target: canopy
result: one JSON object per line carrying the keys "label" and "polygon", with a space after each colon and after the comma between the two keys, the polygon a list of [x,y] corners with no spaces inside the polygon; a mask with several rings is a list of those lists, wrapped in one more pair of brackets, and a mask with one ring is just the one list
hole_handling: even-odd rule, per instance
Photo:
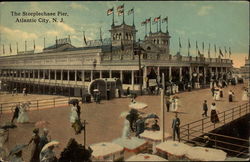
{"label": "canopy", "polygon": [[175,141],[169,140],[164,142],[163,142],[157,145],[156,146],[156,150],[159,150],[175,156],[184,156],[188,150],[192,148],[192,147],[183,143]]}
{"label": "canopy", "polygon": [[121,146],[117,144],[109,142],[102,142],[100,143],[94,144],[89,147],[93,150],[92,155],[93,156],[98,159],[104,156],[105,156],[117,153],[118,152],[120,152],[124,150],[124,147]]}
{"label": "canopy", "polygon": [[136,155],[135,155],[127,159],[126,161],[169,161],[165,159],[156,155],[148,154],[138,154]]}
{"label": "canopy", "polygon": [[227,153],[221,150],[217,149],[210,148],[204,147],[192,147],[189,149],[188,150],[186,154],[186,157],[193,161],[193,160],[196,161],[224,161],[226,158]]}
{"label": "canopy", "polygon": [[140,139],[136,137],[133,137],[129,138],[118,138],[114,140],[113,139],[113,143],[115,143],[125,148],[126,151],[137,152],[139,149],[147,144],[147,141],[143,140],[145,139]]}
{"label": "canopy", "polygon": [[140,102],[134,102],[136,103],[131,103],[129,104],[129,108],[137,109],[138,110],[146,108],[148,105],[144,103]]}
{"label": "canopy", "polygon": [[[145,130],[144,132],[139,135],[141,137],[148,140],[155,141],[161,141],[162,139],[162,135],[163,135],[162,131],[153,131]],[[167,139],[171,137],[171,136],[170,134],[165,132],[165,139]]]}

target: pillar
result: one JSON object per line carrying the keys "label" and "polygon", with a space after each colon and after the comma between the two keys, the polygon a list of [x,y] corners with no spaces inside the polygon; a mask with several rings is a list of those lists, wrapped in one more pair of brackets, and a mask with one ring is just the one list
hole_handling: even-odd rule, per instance
{"label": "pillar", "polygon": [[40,79],[40,69],[38,69],[38,79]]}
{"label": "pillar", "polygon": [[63,70],[61,70],[61,81],[63,81]]}
{"label": "pillar", "polygon": [[147,84],[146,80],[147,74],[147,69],[146,65],[143,69],[143,88],[147,88]]}
{"label": "pillar", "polygon": [[123,84],[123,72],[124,71],[120,70],[120,79]]}
{"label": "pillar", "polygon": [[82,82],[86,81],[85,80],[85,71],[83,69],[81,75]]}
{"label": "pillar", "polygon": [[131,80],[132,88],[134,91],[134,70],[132,70],[131,73],[131,77],[132,79]]}
{"label": "pillar", "polygon": [[157,70],[157,75],[160,76],[160,67],[158,65]]}
{"label": "pillar", "polygon": [[77,70],[75,70],[75,82],[77,82]]}
{"label": "pillar", "polygon": [[169,70],[169,80],[171,83],[172,79],[172,67],[170,65]]}
{"label": "pillar", "polygon": [[91,75],[90,78],[92,82],[93,79],[93,70],[91,70]]}
{"label": "pillar", "polygon": [[57,79],[57,70],[54,70],[54,76],[56,82]]}
{"label": "pillar", "polygon": [[69,75],[70,71],[68,69],[67,74],[67,81],[69,81]]}
{"label": "pillar", "polygon": [[181,82],[182,80],[182,76],[183,78],[182,73],[182,67],[180,67],[180,76],[179,74],[180,78],[179,78]]}
{"label": "pillar", "polygon": [[48,79],[51,80],[51,70],[49,68],[49,74]]}
{"label": "pillar", "polygon": [[110,70],[109,73],[109,78],[112,78],[112,70]]}
{"label": "pillar", "polygon": [[199,66],[197,66],[197,75],[198,73],[197,78],[197,82],[199,83],[200,74],[199,73]]}
{"label": "pillar", "polygon": [[189,81],[193,80],[192,79],[192,67],[190,65],[189,70]]}
{"label": "pillar", "polygon": [[205,66],[204,69],[204,77],[203,75],[204,79],[204,86],[206,83],[206,72],[207,70]]}
{"label": "pillar", "polygon": [[102,70],[100,70],[99,74],[100,74],[99,78],[102,78]]}
{"label": "pillar", "polygon": [[218,68],[216,66],[215,69],[216,81],[218,78]]}
{"label": "pillar", "polygon": [[35,70],[33,70],[33,80],[35,77]]}

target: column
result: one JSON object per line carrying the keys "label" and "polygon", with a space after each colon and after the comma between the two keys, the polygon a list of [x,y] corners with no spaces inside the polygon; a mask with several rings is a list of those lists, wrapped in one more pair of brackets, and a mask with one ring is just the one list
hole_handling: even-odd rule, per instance
{"label": "column", "polygon": [[28,77],[30,80],[30,76],[31,70],[28,70]]}
{"label": "column", "polygon": [[123,70],[120,70],[120,79],[123,84]]}
{"label": "column", "polygon": [[193,80],[192,79],[192,67],[190,65],[189,70],[189,81]]}
{"label": "column", "polygon": [[215,69],[216,81],[218,78],[218,68],[216,66]]}
{"label": "column", "polygon": [[131,73],[131,77],[132,79],[131,80],[132,88],[134,91],[134,70],[132,70]]}
{"label": "column", "polygon": [[112,70],[110,70],[109,73],[109,78],[112,78]]}
{"label": "column", "polygon": [[35,70],[33,70],[33,80],[35,77]]}
{"label": "column", "polygon": [[172,67],[170,65],[169,70],[169,80],[171,83],[172,79]]}
{"label": "column", "polygon": [[85,80],[85,71],[83,69],[81,75],[82,82],[86,81]]}
{"label": "column", "polygon": [[[26,78],[26,70],[22,70],[24,71],[24,78]],[[7,75],[8,75],[8,74],[7,73]]]}
{"label": "column", "polygon": [[157,75],[160,76],[160,67],[158,65],[157,70]]}
{"label": "column", "polygon": [[69,78],[70,76],[69,75],[70,71],[68,69],[67,71],[67,80],[69,83]]}
{"label": "column", "polygon": [[204,79],[204,86],[206,83],[206,73],[207,69],[208,68],[204,67],[204,77],[203,75]]}
{"label": "column", "polygon": [[54,76],[56,82],[57,79],[57,70],[54,70]]}
{"label": "column", "polygon": [[102,78],[102,70],[100,70],[99,74],[100,74],[99,78]]}
{"label": "column", "polygon": [[43,79],[45,79],[45,69],[43,69]]}
{"label": "column", "polygon": [[146,80],[147,74],[147,67],[145,66],[143,70],[143,88],[147,88],[147,84]]}
{"label": "column", "polygon": [[51,70],[49,68],[49,74],[48,79],[51,80]]}
{"label": "column", "polygon": [[77,82],[77,70],[75,70],[75,82]]}
{"label": "column", "polygon": [[40,69],[38,69],[38,79],[40,79]]}
{"label": "column", "polygon": [[61,70],[61,81],[63,81],[63,70]]}
{"label": "column", "polygon": [[182,67],[180,67],[180,76],[179,74],[180,78],[179,78],[181,82],[182,80],[182,76],[183,78],[182,73]]}
{"label": "column", "polygon": [[198,73],[197,78],[197,82],[199,83],[200,74],[199,73],[199,65],[197,68],[197,75]]}
{"label": "column", "polygon": [[213,71],[212,72],[212,67],[209,68],[210,74],[210,83],[212,79],[212,75]]}
{"label": "column", "polygon": [[91,76],[90,77],[92,82],[93,78],[93,70],[91,70]]}

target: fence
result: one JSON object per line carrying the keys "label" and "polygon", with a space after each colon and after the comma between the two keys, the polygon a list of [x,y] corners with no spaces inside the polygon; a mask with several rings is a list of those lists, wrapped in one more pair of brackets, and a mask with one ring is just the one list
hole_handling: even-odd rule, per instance
{"label": "fence", "polygon": [[234,144],[230,142],[226,142],[221,140],[217,140],[216,138],[220,137],[227,139],[233,140],[243,141],[248,145],[248,140],[246,140],[229,136],[222,135],[214,133],[210,133],[212,130],[228,123],[232,121],[249,113],[250,111],[250,103],[246,103],[246,104],[241,105],[230,109],[223,112],[218,113],[218,118],[219,116],[220,122],[218,123],[212,123],[209,118],[204,118],[187,124],[180,127],[180,137],[182,141],[194,143],[199,145],[203,145],[198,143],[193,139],[198,139],[205,140],[205,138],[200,136],[205,134],[208,135],[212,135],[216,139],[211,139],[209,140],[214,142],[216,147],[217,148],[227,151],[240,154],[244,154],[246,155],[247,153],[242,152],[231,149],[229,149],[224,147],[216,146],[220,143],[227,145],[233,146],[243,150],[248,148],[248,146],[240,145]]}
{"label": "fence", "polygon": [[41,100],[33,100],[20,102],[2,103],[0,105],[0,114],[7,112],[11,112],[10,111],[15,109],[16,104],[20,104],[24,102],[30,102],[29,110],[37,110],[47,108],[54,108],[58,107],[67,106],[70,99],[77,98],[77,97],[70,98],[72,97],[66,98],[62,97],[58,97],[58,98],[47,99]]}

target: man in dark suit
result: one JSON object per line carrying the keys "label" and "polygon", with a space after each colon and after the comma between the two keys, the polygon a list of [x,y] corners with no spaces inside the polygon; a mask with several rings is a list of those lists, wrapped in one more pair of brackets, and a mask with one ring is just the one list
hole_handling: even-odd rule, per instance
{"label": "man in dark suit", "polygon": [[208,101],[204,100],[203,107],[204,114],[203,112],[202,116],[206,116],[207,118],[207,113],[208,109],[207,102]]}
{"label": "man in dark suit", "polygon": [[179,129],[180,124],[180,120],[177,115],[177,112],[175,115],[175,119],[174,117],[172,124],[173,132],[173,141],[175,141],[175,135],[177,135],[178,140],[180,143],[180,127]]}
{"label": "man in dark suit", "polygon": [[16,105],[13,116],[11,122],[12,124],[14,120],[18,118],[19,114],[19,105]]}

